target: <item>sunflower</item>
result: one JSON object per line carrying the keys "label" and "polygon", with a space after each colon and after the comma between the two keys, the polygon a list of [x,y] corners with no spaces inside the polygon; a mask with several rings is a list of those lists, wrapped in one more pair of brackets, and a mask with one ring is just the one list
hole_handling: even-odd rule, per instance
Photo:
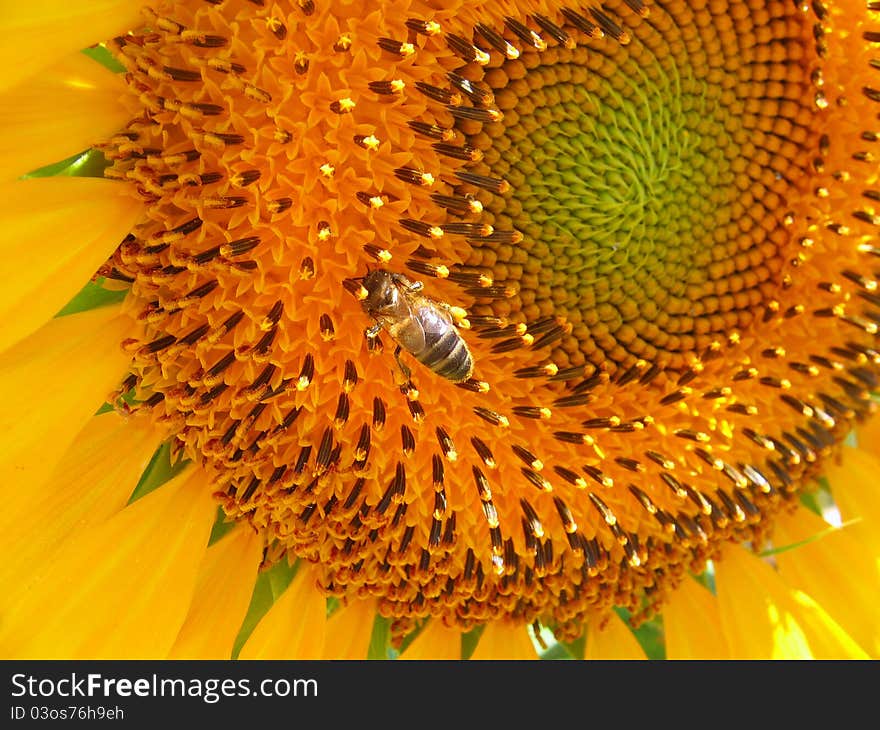
{"label": "sunflower", "polygon": [[6,658],[188,658],[863,657],[880,655],[877,425],[870,418],[880,367],[877,227],[880,6],[864,0],[508,1],[201,0],[45,2],[4,7],[0,157],[4,235],[0,405],[4,430],[0,646]]}

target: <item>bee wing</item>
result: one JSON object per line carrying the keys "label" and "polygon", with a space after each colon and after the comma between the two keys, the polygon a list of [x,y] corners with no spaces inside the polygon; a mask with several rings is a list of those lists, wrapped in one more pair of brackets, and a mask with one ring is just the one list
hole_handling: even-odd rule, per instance
{"label": "bee wing", "polygon": [[425,329],[422,320],[423,312],[417,299],[415,302],[411,296],[405,299],[408,314],[405,327],[406,331],[405,337],[406,343],[406,347],[410,352],[418,353],[422,352],[427,346]]}
{"label": "bee wing", "polygon": [[424,333],[427,347],[432,347],[441,339],[446,336],[451,331],[455,331],[455,325],[452,316],[444,309],[433,302],[421,309],[420,323]]}

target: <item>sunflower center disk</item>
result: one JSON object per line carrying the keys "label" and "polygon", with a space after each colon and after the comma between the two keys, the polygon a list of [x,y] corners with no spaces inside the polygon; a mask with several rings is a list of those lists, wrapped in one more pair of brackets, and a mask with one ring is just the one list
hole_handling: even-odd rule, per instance
{"label": "sunflower center disk", "polygon": [[[120,407],[146,411],[165,425],[183,452],[211,474],[227,515],[250,523],[265,538],[267,562],[301,557],[320,565],[327,593],[376,599],[399,637],[428,615],[465,628],[497,617],[548,622],[560,636],[577,636],[587,618],[618,605],[650,613],[688,569],[698,570],[724,539],[758,539],[817,459],[865,406],[866,368],[846,380],[836,355],[811,343],[829,341],[843,309],[823,303],[816,318],[804,316],[804,298],[840,291],[801,268],[795,230],[817,184],[814,160],[823,153],[816,122],[817,19],[790,2],[670,2],[648,8],[639,0],[553,7],[478,2],[434,12],[379,2],[381,9],[301,0],[289,4],[163,2],[147,15],[148,30],[114,42],[131,88],[132,123],[107,146],[113,175],[133,182],[149,210],[103,271],[131,284],[133,372],[120,388]],[[475,375],[455,385],[409,351],[396,363],[387,330],[384,350],[365,342],[364,275],[377,267],[420,279],[423,306],[466,306]],[[851,317],[853,347],[872,335]],[[785,359],[789,339],[801,359]]]}
{"label": "sunflower center disk", "polygon": [[524,239],[517,245],[476,242],[468,263],[489,266],[518,282],[518,294],[495,307],[499,312],[518,312],[526,321],[554,315],[574,326],[556,361],[569,364],[588,362],[605,370],[628,366],[639,359],[679,368],[685,353],[702,351],[730,331],[745,328],[774,293],[786,257],[781,196],[803,173],[809,160],[803,142],[810,119],[807,71],[792,61],[804,52],[793,38],[785,54],[757,48],[757,36],[786,28],[784,20],[761,28],[761,18],[738,11],[735,21],[726,5],[716,14],[696,18],[686,6],[675,3],[626,29],[628,44],[606,42],[531,50],[484,75],[505,118],[469,140],[485,157],[473,170],[508,180],[512,192],[486,203],[487,218],[496,228],[520,230]]}

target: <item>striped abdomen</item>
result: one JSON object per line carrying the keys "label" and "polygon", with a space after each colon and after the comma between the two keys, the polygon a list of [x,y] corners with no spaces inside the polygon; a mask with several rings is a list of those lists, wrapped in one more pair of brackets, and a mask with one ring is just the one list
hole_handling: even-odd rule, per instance
{"label": "striped abdomen", "polygon": [[435,333],[426,331],[426,347],[422,352],[411,352],[419,361],[439,375],[454,382],[459,382],[467,379],[472,375],[474,368],[474,362],[466,343],[454,326],[450,325],[439,333],[439,337],[434,337]]}

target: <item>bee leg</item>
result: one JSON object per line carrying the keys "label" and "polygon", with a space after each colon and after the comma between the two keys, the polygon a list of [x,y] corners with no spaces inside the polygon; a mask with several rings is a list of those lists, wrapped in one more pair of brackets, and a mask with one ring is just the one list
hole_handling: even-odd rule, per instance
{"label": "bee leg", "polygon": [[364,336],[366,340],[367,346],[370,353],[378,352],[382,350],[382,342],[379,336],[379,333],[381,329],[381,325],[377,324],[364,329]]}
{"label": "bee leg", "polygon": [[407,380],[407,381],[411,381],[411,369],[402,362],[400,358],[400,355],[402,351],[402,347],[398,345],[395,349],[394,355],[398,365]]}
{"label": "bee leg", "polygon": [[402,274],[396,273],[392,273],[391,276],[394,283],[411,292],[416,292],[421,290],[424,286],[421,281],[414,281]]}
{"label": "bee leg", "polygon": [[462,329],[470,329],[470,323],[467,317],[468,314],[466,310],[458,306],[450,304],[446,302],[436,302],[436,304],[451,316],[455,325]]}

